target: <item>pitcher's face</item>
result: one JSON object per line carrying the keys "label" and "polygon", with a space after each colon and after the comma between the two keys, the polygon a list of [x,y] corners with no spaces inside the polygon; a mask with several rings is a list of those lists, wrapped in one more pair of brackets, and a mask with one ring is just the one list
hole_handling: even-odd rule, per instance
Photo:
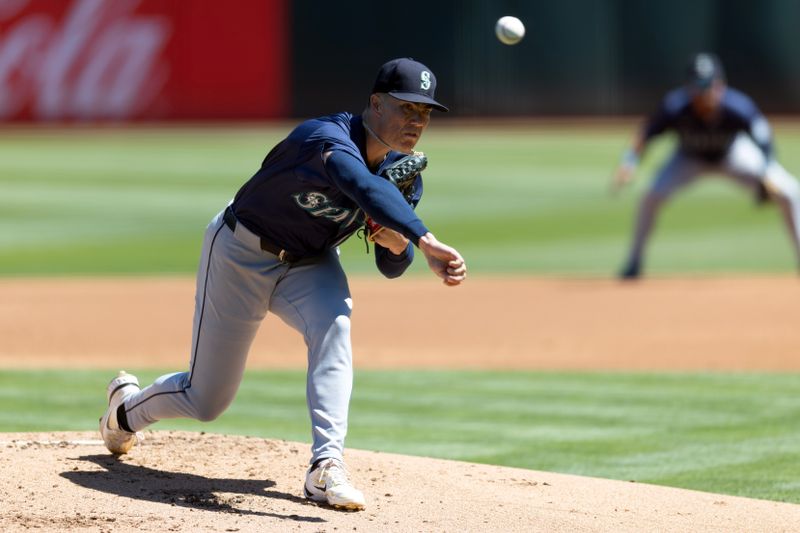
{"label": "pitcher's face", "polygon": [[395,150],[406,153],[412,152],[429,122],[432,109],[431,105],[400,100],[388,94],[375,94],[371,97],[378,99],[372,103],[377,120],[373,127],[378,135]]}

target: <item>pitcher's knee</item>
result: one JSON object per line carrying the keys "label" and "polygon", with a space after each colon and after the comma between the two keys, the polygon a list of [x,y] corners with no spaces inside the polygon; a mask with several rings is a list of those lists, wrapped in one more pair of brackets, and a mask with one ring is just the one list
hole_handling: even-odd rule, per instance
{"label": "pitcher's knee", "polygon": [[324,328],[327,336],[344,337],[349,337],[351,324],[349,316],[339,315],[333,321]]}
{"label": "pitcher's knee", "polygon": [[209,422],[214,420],[220,416],[227,408],[232,403],[228,399],[204,395],[196,395],[192,400],[195,412],[195,419],[204,422]]}
{"label": "pitcher's knee", "polygon": [[328,316],[321,316],[314,320],[309,322],[307,326],[307,333],[313,337],[327,337],[334,336],[349,335],[350,331],[350,315],[341,313],[339,314],[332,314]]}
{"label": "pitcher's knee", "polygon": [[307,332],[307,341],[312,351],[317,351],[325,348],[332,349],[343,352],[349,352],[350,336],[350,316],[340,315],[326,320],[320,320],[313,324],[309,324],[309,328]]}
{"label": "pitcher's knee", "polygon": [[224,409],[205,409],[203,410],[198,410],[197,415],[197,420],[203,422],[210,422],[216,420],[224,411]]}

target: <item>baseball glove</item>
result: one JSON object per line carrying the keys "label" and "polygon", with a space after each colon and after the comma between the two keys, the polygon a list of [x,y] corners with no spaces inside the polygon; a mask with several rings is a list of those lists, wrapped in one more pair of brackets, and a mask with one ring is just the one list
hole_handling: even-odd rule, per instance
{"label": "baseball glove", "polygon": [[[414,207],[413,198],[413,186],[417,177],[427,166],[427,158],[423,152],[414,152],[413,154],[403,157],[392,163],[382,170],[380,175],[388,180],[395,185],[412,208]],[[376,223],[367,215],[365,222],[365,228],[366,236],[369,241],[374,242],[374,237],[384,229],[384,227]]]}

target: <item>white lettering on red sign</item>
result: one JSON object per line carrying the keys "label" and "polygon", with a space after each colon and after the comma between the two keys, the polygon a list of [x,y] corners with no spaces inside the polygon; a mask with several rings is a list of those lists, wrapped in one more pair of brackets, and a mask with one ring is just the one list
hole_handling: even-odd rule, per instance
{"label": "white lettering on red sign", "polygon": [[166,82],[169,72],[162,53],[173,30],[166,17],[134,14],[141,0],[75,0],[60,21],[52,14],[35,11],[26,0],[14,0],[5,4],[0,12],[0,20],[25,13],[0,34],[0,118],[13,118],[28,114],[31,118],[45,120],[72,119],[124,119],[134,117],[153,103]]}

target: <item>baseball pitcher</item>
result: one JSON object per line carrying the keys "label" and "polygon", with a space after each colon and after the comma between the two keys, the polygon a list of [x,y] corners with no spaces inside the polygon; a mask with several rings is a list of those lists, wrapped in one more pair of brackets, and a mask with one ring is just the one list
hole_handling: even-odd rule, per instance
{"label": "baseball pitcher", "polygon": [[340,264],[338,245],[366,224],[369,239],[374,242],[376,267],[388,279],[401,276],[413,260],[415,246],[423,254],[430,269],[449,286],[457,286],[466,279],[466,263],[457,250],[437,240],[413,210],[422,196],[421,170],[428,164],[426,155],[413,151],[429,122],[432,110],[447,111],[434,97],[436,78],[428,67],[407,57],[389,61],[380,68],[363,114],[340,113],[304,121],[268,153],[260,168],[207,227],[198,271],[190,364],[187,371],[162,376],[141,391],[136,377],[123,372],[107,386],[108,407],[100,422],[100,432],[111,453],[126,453],[137,441],[137,432],[162,419],[184,417],[208,422],[219,416],[233,400],[244,372],[247,355],[258,327],[268,312],[274,313],[303,336],[308,349],[307,401],[311,422],[311,456],[303,490],[307,499],[346,509],[365,509],[365,497],[352,483],[342,460],[353,376],[350,325],[352,301],[345,274]]}

